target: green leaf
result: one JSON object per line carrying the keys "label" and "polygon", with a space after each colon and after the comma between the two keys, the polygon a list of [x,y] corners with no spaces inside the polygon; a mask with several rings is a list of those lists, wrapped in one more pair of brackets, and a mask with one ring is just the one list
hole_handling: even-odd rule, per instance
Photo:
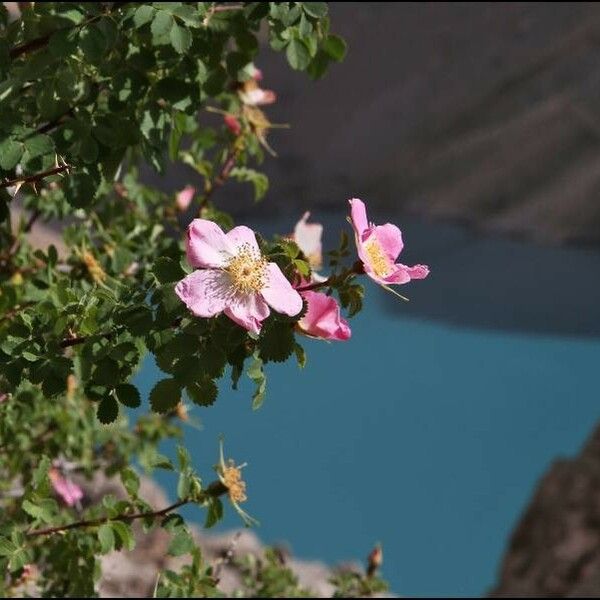
{"label": "green leaf", "polygon": [[152,20],[154,16],[155,10],[154,8],[148,5],[142,5],[137,8],[133,18],[134,24],[137,29],[141,27]]}
{"label": "green leaf", "polygon": [[177,447],[177,451],[179,466],[180,471],[184,471],[189,468],[191,463],[191,459],[190,455],[188,451],[184,446],[178,445]]}
{"label": "green leaf", "polygon": [[294,337],[291,325],[284,322],[274,324],[266,330],[259,340],[260,356],[263,361],[283,362],[290,356],[294,349]]}
{"label": "green leaf", "polygon": [[184,529],[180,529],[172,538],[168,548],[167,553],[172,556],[180,556],[189,553],[195,546],[193,539],[188,531]]}
{"label": "green leaf", "polygon": [[300,344],[296,343],[294,345],[294,352],[296,356],[297,362],[300,368],[304,368],[305,367],[307,358],[306,357],[306,353],[304,349]]}
{"label": "green leaf", "polygon": [[120,473],[120,477],[123,484],[125,488],[128,493],[132,498],[136,498],[138,494],[140,485],[140,480],[137,474],[133,469],[129,468],[124,468]]}
{"label": "green leaf", "polygon": [[132,408],[137,408],[141,403],[140,393],[134,384],[120,384],[115,387],[115,394],[118,401],[125,406]]}
{"label": "green leaf", "polygon": [[293,38],[288,44],[286,51],[286,55],[288,62],[293,69],[298,70],[305,70],[308,66],[311,60],[310,52],[306,44],[301,39]]}
{"label": "green leaf", "polygon": [[323,47],[326,53],[334,60],[339,62],[343,60],[346,54],[347,49],[347,45],[343,38],[335,35],[329,35],[323,43]]}
{"label": "green leaf", "polygon": [[187,25],[191,27],[199,27],[202,25],[202,21],[199,10],[193,6],[186,4],[182,4],[176,7],[172,10],[172,14],[180,19]]}
{"label": "green leaf", "polygon": [[186,387],[186,391],[193,402],[201,406],[211,406],[215,401],[218,394],[218,389],[214,381],[208,378],[196,382]]}
{"label": "green leaf", "polygon": [[11,556],[15,552],[16,552],[18,548],[12,541],[5,537],[0,537],[0,556]]}
{"label": "green leaf", "polygon": [[86,59],[92,63],[98,62],[102,59],[107,48],[107,41],[101,30],[95,25],[82,27],[79,38],[79,43]]}
{"label": "green leaf", "polygon": [[106,523],[99,527],[97,534],[101,547],[101,554],[106,554],[110,552],[114,549],[115,545],[115,538],[114,531],[111,525]]}
{"label": "green leaf", "polygon": [[36,504],[28,500],[24,500],[22,504],[22,509],[28,514],[34,518],[47,523],[52,523],[58,508],[56,502],[52,499],[45,499],[40,501]]}
{"label": "green leaf", "polygon": [[168,257],[160,257],[155,262],[152,271],[161,284],[173,282],[181,280],[185,275],[179,263]]}
{"label": "green leaf", "polygon": [[302,6],[305,12],[309,15],[315,18],[322,18],[328,15],[328,8],[327,3],[323,2],[303,2]]}
{"label": "green leaf", "polygon": [[24,141],[24,145],[28,155],[28,159],[47,154],[54,151],[54,142],[48,135],[40,134],[29,138]]}
{"label": "green leaf", "polygon": [[186,52],[190,49],[192,42],[192,36],[190,31],[185,27],[180,26],[174,22],[169,35],[171,44],[178,54],[182,54]]}
{"label": "green leaf", "polygon": [[164,10],[158,10],[152,22],[151,29],[153,35],[157,38],[168,35],[171,30],[173,26],[174,22],[173,18],[170,13]]}
{"label": "green leaf", "polygon": [[111,521],[110,526],[118,538],[119,542],[117,549],[122,547],[130,551],[134,549],[135,545],[135,540],[130,526],[122,522],[116,521]]}
{"label": "green leaf", "polygon": [[178,382],[174,379],[163,379],[155,385],[150,394],[150,403],[153,410],[160,413],[165,413],[174,409],[180,401],[181,397],[181,390]]}
{"label": "green leaf", "polygon": [[223,506],[221,500],[218,498],[211,498],[208,505],[208,509],[206,518],[204,526],[207,529],[212,527],[222,519],[223,515]]}
{"label": "green leaf", "polygon": [[117,419],[119,411],[118,404],[113,396],[105,396],[101,401],[98,406],[97,412],[97,416],[99,421],[104,424],[109,424],[113,422]]}
{"label": "green leaf", "polygon": [[22,143],[18,142],[11,138],[5,138],[0,144],[0,167],[5,170],[9,170],[15,167],[22,157],[24,151],[24,147]]}
{"label": "green leaf", "polygon": [[247,371],[248,376],[252,379],[256,387],[253,396],[252,409],[255,410],[259,409],[263,404],[266,392],[266,376],[263,367],[263,361],[256,356]]}

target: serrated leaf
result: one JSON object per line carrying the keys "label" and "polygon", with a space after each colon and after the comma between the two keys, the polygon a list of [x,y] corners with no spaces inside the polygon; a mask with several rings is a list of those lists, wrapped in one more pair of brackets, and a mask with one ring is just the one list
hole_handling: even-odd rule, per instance
{"label": "serrated leaf", "polygon": [[142,5],[137,8],[133,18],[134,24],[137,29],[141,27],[152,20],[154,16],[155,10],[152,6],[146,5]]}
{"label": "serrated leaf", "polygon": [[99,527],[97,534],[101,547],[101,554],[106,554],[110,552],[114,549],[115,545],[115,538],[114,531],[111,525],[106,523]]}
{"label": "serrated leaf", "polygon": [[328,15],[328,8],[327,3],[323,2],[303,2],[302,6],[305,12],[309,15],[315,18],[322,18]]}
{"label": "serrated leaf", "polygon": [[287,323],[276,323],[267,329],[262,335],[259,341],[260,357],[263,361],[283,362],[290,356],[294,349],[294,337],[292,327]]}
{"label": "serrated leaf", "polygon": [[209,502],[208,507],[207,514],[204,526],[207,529],[212,527],[222,519],[223,515],[223,506],[221,500],[218,498],[212,498]]}
{"label": "serrated leaf", "polygon": [[155,262],[152,268],[152,271],[160,283],[164,284],[181,280],[185,275],[179,263],[167,257],[160,257]]}
{"label": "serrated leaf", "polygon": [[98,406],[97,413],[97,417],[100,422],[104,424],[109,424],[113,422],[117,419],[119,411],[118,404],[115,398],[111,395],[112,396],[105,396],[101,401]]}
{"label": "serrated leaf", "polygon": [[84,54],[86,59],[93,63],[101,60],[107,47],[107,41],[100,28],[92,24],[91,26],[83,27],[80,32],[79,41],[80,46]]}
{"label": "serrated leaf", "polygon": [[202,379],[204,380],[197,381],[186,387],[186,391],[193,402],[201,406],[211,406],[215,401],[218,394],[218,389],[214,381],[210,379]]}
{"label": "serrated leaf", "polygon": [[156,384],[150,393],[150,403],[153,410],[160,413],[166,413],[175,408],[180,401],[181,397],[181,390],[178,383],[175,379],[169,378],[171,379],[163,379]]}
{"label": "serrated leaf", "polygon": [[246,372],[250,378],[254,382],[256,387],[253,396],[252,409],[255,410],[259,409],[262,405],[264,401],[266,390],[266,376],[263,367],[263,361],[259,358],[255,357],[252,363]]}
{"label": "serrated leaf", "polygon": [[137,408],[141,403],[141,398],[138,389],[133,384],[120,384],[115,387],[115,394],[118,401],[125,406],[132,408]]}
{"label": "serrated leaf", "polygon": [[126,490],[131,497],[136,498],[139,491],[140,483],[139,476],[130,468],[124,468],[120,473],[120,477],[123,484]]}
{"label": "serrated leaf", "polygon": [[323,43],[323,47],[328,56],[334,60],[339,62],[343,60],[346,54],[347,49],[347,45],[343,38],[335,35],[329,35]]}
{"label": "serrated leaf", "polygon": [[176,51],[180,54],[187,52],[191,46],[192,42],[192,37],[191,33],[186,27],[180,26],[174,22],[169,34],[171,44]]}
{"label": "serrated leaf", "polygon": [[16,552],[18,548],[12,541],[5,537],[0,537],[0,556],[11,556],[15,552]]}
{"label": "serrated leaf", "polygon": [[184,529],[182,529],[175,534],[171,540],[167,551],[170,556],[180,556],[189,553],[195,546],[193,539],[188,531]]}
{"label": "serrated leaf", "polygon": [[170,31],[174,23],[173,18],[170,13],[164,10],[158,10],[152,21],[151,29],[152,33],[155,37],[159,37],[166,36]]}
{"label": "serrated leaf", "polygon": [[41,134],[30,137],[24,140],[24,145],[28,155],[28,159],[54,152],[54,141],[47,135]]}
{"label": "serrated leaf", "polygon": [[23,144],[11,138],[7,138],[0,143],[0,167],[5,170],[9,170],[15,167],[22,157],[24,150]]}
{"label": "serrated leaf", "polygon": [[298,70],[303,70],[307,68],[311,60],[310,52],[306,44],[301,39],[293,38],[288,44],[286,50],[286,55],[288,62],[293,69]]}
{"label": "serrated leaf", "polygon": [[119,546],[124,548],[130,551],[134,549],[135,545],[135,540],[131,528],[128,524],[118,521],[111,521],[110,526],[118,538],[119,542]]}

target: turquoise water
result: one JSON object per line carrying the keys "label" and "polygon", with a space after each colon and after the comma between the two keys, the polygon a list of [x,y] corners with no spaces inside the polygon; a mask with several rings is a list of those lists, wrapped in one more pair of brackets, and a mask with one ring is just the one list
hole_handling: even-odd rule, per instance
{"label": "turquoise water", "polygon": [[[384,575],[398,594],[419,596],[434,595],[468,596],[481,594],[492,585],[507,539],[540,476],[555,458],[575,453],[600,417],[597,377],[600,341],[585,323],[597,323],[597,314],[587,309],[590,298],[599,306],[597,284],[588,284],[589,293],[564,294],[585,304],[558,303],[563,290],[546,290],[547,303],[532,303],[537,277],[545,278],[544,263],[560,282],[562,273],[569,273],[576,288],[577,267],[588,275],[599,272],[600,256],[582,251],[542,249],[506,242],[473,241],[467,252],[464,234],[417,225],[408,227],[414,245],[420,246],[419,259],[435,267],[431,279],[413,285],[410,304],[396,303],[382,290],[369,285],[365,311],[352,321],[353,340],[341,345],[306,340],[309,362],[303,373],[294,364],[270,365],[267,400],[259,413],[250,411],[251,382],[245,381],[237,393],[224,386],[217,404],[209,409],[194,407],[191,413],[202,420],[204,431],[187,430],[187,441],[199,471],[207,474],[216,460],[219,432],[226,435],[226,454],[249,463],[245,473],[249,489],[248,511],[262,522],[257,532],[265,542],[288,542],[297,556],[335,562],[364,557],[377,540],[384,546]],[[524,267],[532,292],[501,297],[487,278],[496,280],[511,274],[508,266],[493,276],[494,254]],[[159,373],[149,361],[137,378],[146,397]],[[527,328],[529,304],[544,327]],[[240,519],[229,510],[223,527],[238,527]],[[204,516],[191,507],[185,515],[200,521]],[[498,327],[481,327],[487,314]],[[175,482],[165,474],[161,481],[171,490]],[[477,328],[468,324],[471,312]]]}

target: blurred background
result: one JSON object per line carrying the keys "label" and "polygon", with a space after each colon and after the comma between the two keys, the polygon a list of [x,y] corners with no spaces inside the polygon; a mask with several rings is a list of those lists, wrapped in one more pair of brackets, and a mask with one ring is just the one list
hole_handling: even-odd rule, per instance
{"label": "blurred background", "polygon": [[[296,555],[335,563],[366,555],[377,541],[384,545],[383,573],[396,593],[409,596],[532,595],[568,595],[583,581],[600,583],[600,454],[593,438],[583,455],[576,457],[600,417],[598,374],[600,351],[600,5],[586,3],[330,3],[332,29],[348,41],[348,57],[316,84],[289,70],[282,57],[264,47],[258,63],[264,74],[263,87],[276,90],[278,102],[266,110],[273,123],[291,123],[290,130],[273,130],[269,139],[279,156],[264,163],[272,185],[261,207],[252,206],[251,192],[231,184],[218,191],[214,202],[264,233],[288,233],[305,210],[325,226],[325,246],[334,247],[345,224],[348,197],[360,197],[367,203],[373,222],[396,222],[404,232],[405,248],[401,262],[430,264],[431,277],[401,289],[412,301],[406,304],[367,283],[366,309],[352,321],[353,339],[345,345],[306,341],[309,363],[302,374],[291,364],[270,369],[267,399],[259,414],[250,411],[251,388],[246,382],[237,393],[224,386],[216,407],[192,410],[205,429],[188,431],[188,443],[202,472],[213,464],[218,433],[225,433],[228,454],[248,463],[249,511],[263,523],[258,532],[263,541],[289,544]],[[155,183],[173,191],[196,181],[191,172],[178,171]],[[147,394],[160,374],[153,364],[147,363],[136,381]],[[223,527],[239,527],[239,520],[231,514]],[[174,483],[166,475],[162,482],[174,494]]]}

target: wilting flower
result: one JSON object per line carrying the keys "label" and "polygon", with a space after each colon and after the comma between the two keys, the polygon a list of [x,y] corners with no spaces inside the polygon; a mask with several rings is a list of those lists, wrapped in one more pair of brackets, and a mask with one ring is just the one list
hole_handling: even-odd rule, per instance
{"label": "wilting flower", "polygon": [[322,267],[322,240],[323,226],[319,223],[307,223],[311,213],[307,211],[296,224],[292,238],[306,257],[312,270],[317,270]]}
{"label": "wilting flower", "polygon": [[252,230],[244,226],[235,227],[226,234],[214,222],[202,219],[194,219],[188,228],[187,241],[187,255],[189,263],[198,269],[179,282],[175,288],[176,293],[192,313],[201,317],[213,317],[223,312],[236,323],[254,333],[259,333],[263,322],[270,314],[270,307],[277,312],[293,317],[302,310],[302,299],[275,263],[270,263],[261,253]]}
{"label": "wilting flower", "polygon": [[341,315],[340,308],[336,300],[332,297],[324,293],[308,290],[301,292],[302,297],[307,301],[307,308],[306,312],[296,325],[300,331],[312,337],[327,340],[336,340],[343,341],[348,340],[351,336],[351,330],[348,323]]}
{"label": "wilting flower", "polygon": [[247,514],[239,505],[247,500],[246,488],[246,484],[242,478],[241,470],[247,464],[236,465],[232,459],[225,461],[223,450],[223,442],[221,439],[220,446],[220,456],[219,463],[216,468],[219,479],[228,492],[231,503],[247,525],[253,525],[259,523]]}
{"label": "wilting flower", "polygon": [[91,252],[85,250],[82,254],[82,258],[85,265],[90,275],[96,284],[103,284],[107,278],[107,275],[100,264]]}
{"label": "wilting flower", "polygon": [[247,69],[247,71],[251,78],[252,78],[257,82],[262,80],[263,78],[263,74],[261,70],[257,68],[254,64],[250,64]]}
{"label": "wilting flower", "polygon": [[392,223],[378,226],[368,222],[365,204],[359,199],[350,199],[351,211],[351,222],[355,231],[356,244],[359,257],[362,262],[366,274],[378,283],[387,288],[391,284],[404,284],[413,279],[424,279],[429,273],[429,268],[424,265],[416,265],[411,267],[395,262],[403,247],[402,235],[400,229]]}
{"label": "wilting flower", "polygon": [[84,496],[82,489],[69,479],[63,476],[57,468],[51,468],[48,473],[52,486],[55,491],[68,506],[73,506],[79,502]]}
{"label": "wilting flower", "polygon": [[237,118],[237,117],[231,114],[226,113],[223,118],[225,124],[229,130],[233,135],[238,136],[241,132],[242,128],[241,124]]}
{"label": "wilting flower", "polygon": [[276,93],[272,90],[265,90],[260,87],[256,79],[252,78],[241,83],[238,91],[238,95],[243,104],[250,106],[258,106],[272,104],[277,100]]}
{"label": "wilting flower", "polygon": [[188,185],[176,194],[176,203],[177,207],[180,212],[185,212],[188,208],[195,195],[196,191],[195,187]]}

